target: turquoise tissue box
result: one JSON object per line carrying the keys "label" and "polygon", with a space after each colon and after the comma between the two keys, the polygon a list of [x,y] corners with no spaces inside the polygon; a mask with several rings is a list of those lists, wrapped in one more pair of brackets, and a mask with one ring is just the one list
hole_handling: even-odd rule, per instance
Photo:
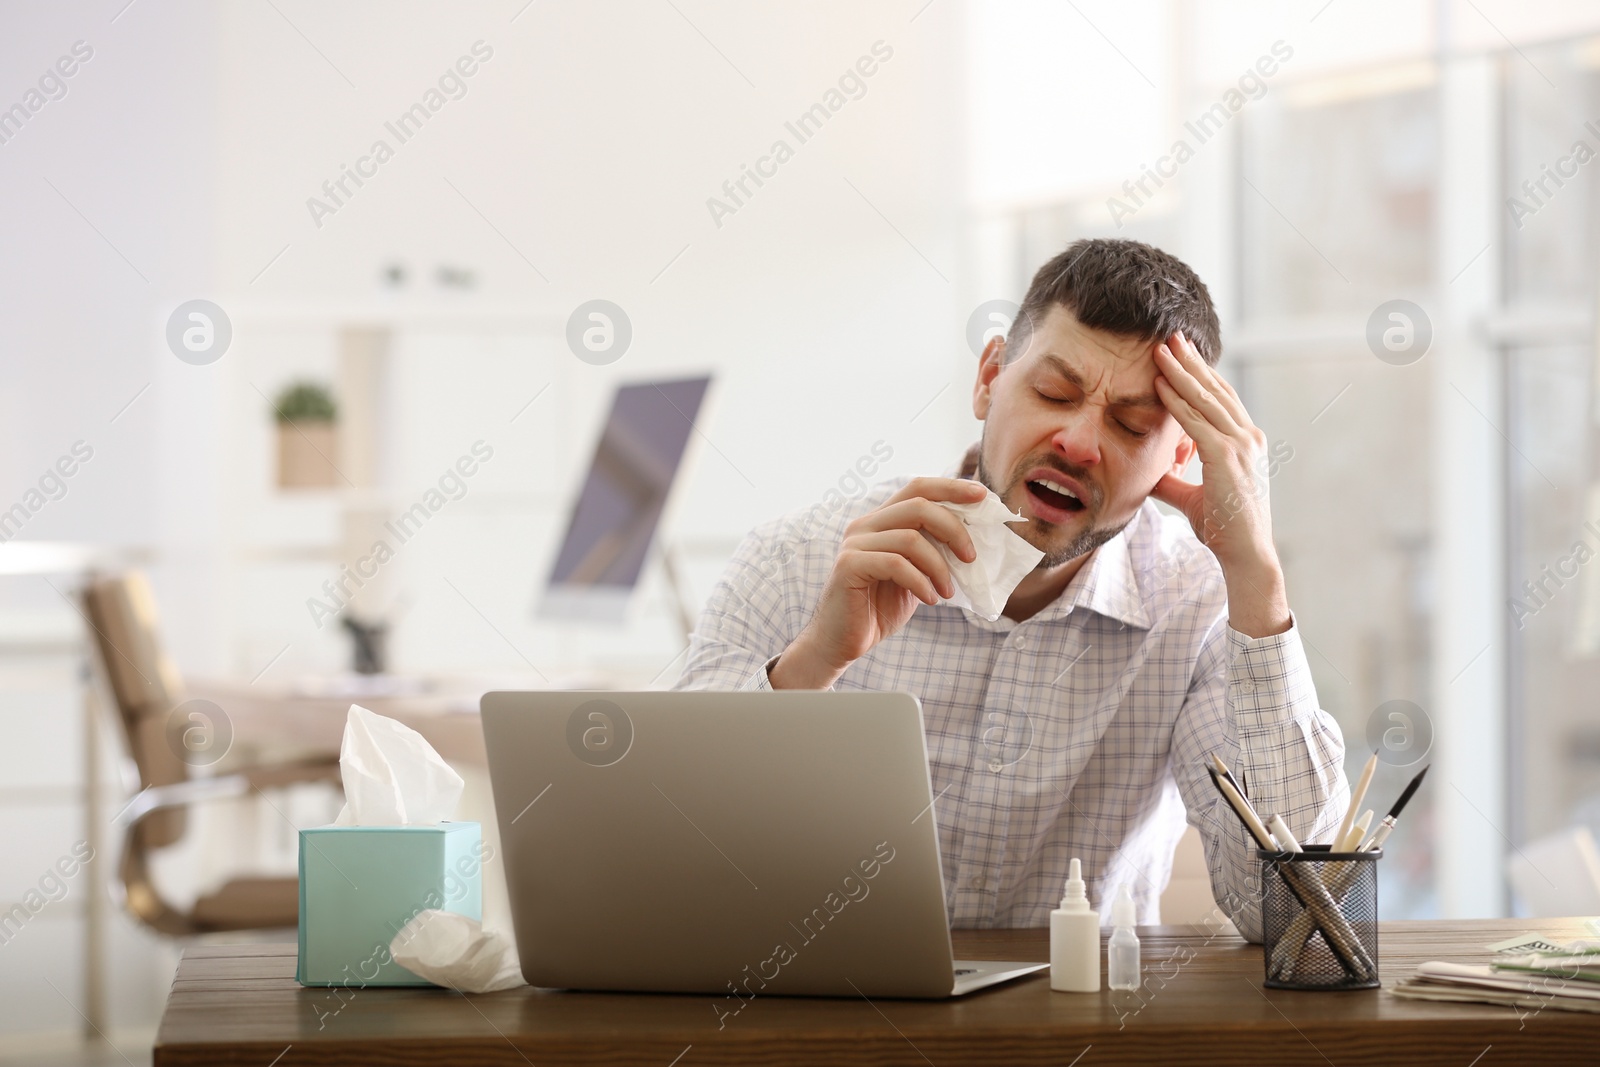
{"label": "turquoise tissue box", "polygon": [[449,822],[431,826],[326,826],[299,831],[299,900],[297,981],[306,986],[402,986],[431,984],[392,960],[388,947],[396,934],[420,911],[432,909],[451,911],[481,921],[483,849],[479,822]]}

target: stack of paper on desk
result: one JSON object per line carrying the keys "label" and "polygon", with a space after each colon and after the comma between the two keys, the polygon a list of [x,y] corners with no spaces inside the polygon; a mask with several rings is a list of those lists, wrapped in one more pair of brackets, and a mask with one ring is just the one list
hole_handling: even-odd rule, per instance
{"label": "stack of paper on desk", "polygon": [[1600,943],[1580,940],[1560,947],[1541,943],[1535,951],[1517,951],[1535,946],[1517,940],[1490,947],[1503,953],[1484,966],[1433,961],[1421,964],[1413,977],[1403,980],[1393,989],[1394,995],[1416,999],[1480,1002],[1535,1009],[1549,1008],[1600,1013]]}

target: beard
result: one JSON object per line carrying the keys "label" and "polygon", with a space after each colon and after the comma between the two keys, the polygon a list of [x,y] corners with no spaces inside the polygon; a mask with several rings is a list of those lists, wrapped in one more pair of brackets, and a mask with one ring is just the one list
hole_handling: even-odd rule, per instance
{"label": "beard", "polygon": [[[1036,571],[1049,570],[1086,555],[1121,533],[1132,520],[1133,514],[1117,525],[1098,525],[1096,521],[1099,514],[1101,499],[1100,492],[1084,471],[1057,459],[1041,464],[1031,463],[1014,471],[1009,485],[1001,486],[992,478],[985,464],[986,440],[980,440],[975,475],[981,483],[1004,499],[1010,489],[1021,484],[1025,471],[1039,465],[1055,467],[1090,490],[1096,498],[1093,502],[1085,502],[1084,514],[1089,520],[1089,526],[1064,545],[1054,549],[1035,544],[1046,553],[1035,567]],[[1032,545],[1032,540],[1020,531],[1015,531]],[[1044,521],[1033,517],[1029,524]],[[987,425],[982,436],[986,439]],[[1055,524],[1043,523],[1048,528]]]}

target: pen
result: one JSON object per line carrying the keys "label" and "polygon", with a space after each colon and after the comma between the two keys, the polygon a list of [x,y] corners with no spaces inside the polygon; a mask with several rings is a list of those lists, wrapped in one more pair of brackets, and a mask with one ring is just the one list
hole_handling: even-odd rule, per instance
{"label": "pen", "polygon": [[1374,750],[1373,754],[1367,762],[1356,786],[1352,791],[1349,806],[1329,844],[1336,849],[1349,833],[1369,787],[1377,765],[1378,751]]}
{"label": "pen", "polygon": [[1360,851],[1371,851],[1381,847],[1395,827],[1399,816],[1418,789],[1431,764],[1422,769],[1411,781],[1368,841],[1360,847]]}

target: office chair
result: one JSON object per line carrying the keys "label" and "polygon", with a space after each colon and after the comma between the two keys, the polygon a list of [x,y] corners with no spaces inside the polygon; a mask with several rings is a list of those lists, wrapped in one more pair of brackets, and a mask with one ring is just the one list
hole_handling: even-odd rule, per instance
{"label": "office chair", "polygon": [[92,577],[81,594],[86,616],[91,628],[97,668],[115,707],[123,741],[138,772],[140,790],[117,819],[127,827],[118,871],[125,909],[141,923],[174,938],[214,932],[294,927],[298,917],[298,879],[290,877],[238,877],[201,896],[187,909],[175,906],[160,893],[150,870],[150,853],[178,842],[187,831],[189,806],[214,800],[241,797],[264,788],[311,782],[341,783],[337,758],[245,766],[216,777],[191,777],[189,765],[170,741],[169,716],[184,700],[182,680],[160,643],[155,602],[145,574],[132,570],[121,575]]}

